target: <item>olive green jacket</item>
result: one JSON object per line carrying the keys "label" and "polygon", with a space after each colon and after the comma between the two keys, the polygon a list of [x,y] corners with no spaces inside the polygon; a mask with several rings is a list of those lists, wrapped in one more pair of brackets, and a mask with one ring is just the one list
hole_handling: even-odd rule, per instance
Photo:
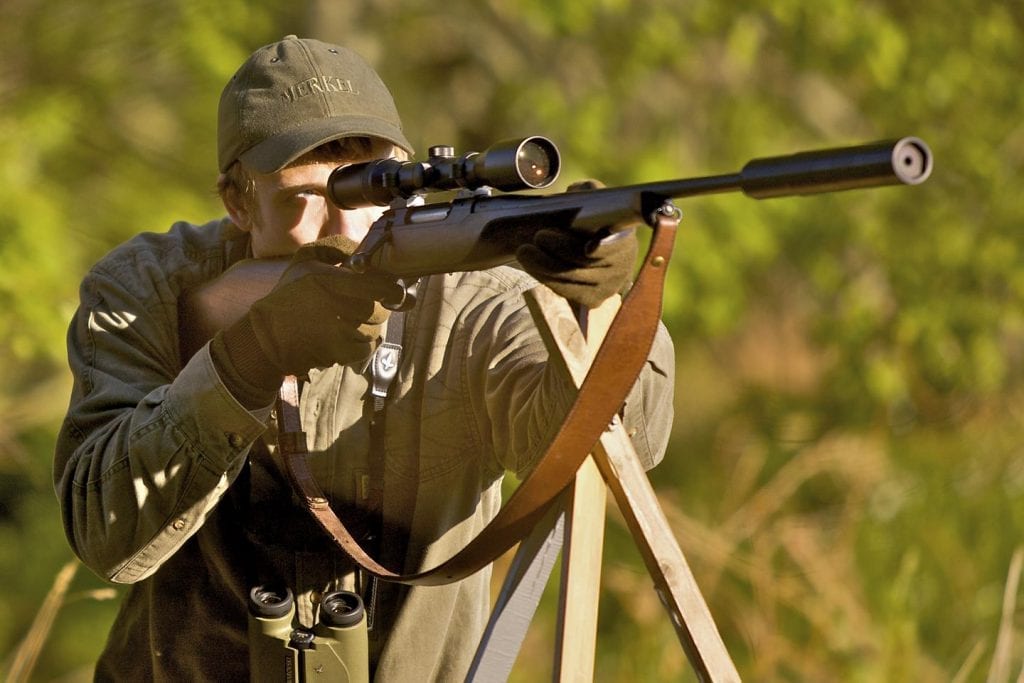
{"label": "olive green jacket", "polygon": [[[227,390],[213,367],[207,345],[183,362],[179,349],[178,301],[183,291],[214,278],[248,254],[248,238],[225,219],[200,226],[178,222],[166,234],[143,233],[110,253],[89,272],[81,286],[81,303],[69,329],[68,350],[75,385],[56,449],[54,480],[70,545],[85,564],[106,580],[130,585],[96,671],[98,680],[243,680],[248,677],[247,602],[250,587],[269,583],[289,585],[297,596],[298,620],[311,626],[318,596],[326,590],[363,588],[349,561],[332,547],[291,499],[291,488],[272,462],[275,425],[271,407],[249,412]],[[526,473],[560,423],[573,394],[545,364],[546,353],[520,295],[535,283],[519,269],[500,267],[487,271],[430,276],[421,282],[417,305],[406,316],[402,363],[389,400],[384,454],[384,515],[388,532],[380,552],[385,565],[409,572],[431,568],[460,550],[498,512],[504,472]],[[377,680],[406,682],[462,679],[488,617],[490,571],[441,588],[379,584],[369,645]],[[367,374],[362,367],[335,367],[312,372],[303,387],[301,410],[313,472],[340,515],[359,530],[371,452],[368,428]],[[651,468],[665,451],[672,415],[673,350],[663,328],[640,380],[627,401],[624,417],[643,462]]]}

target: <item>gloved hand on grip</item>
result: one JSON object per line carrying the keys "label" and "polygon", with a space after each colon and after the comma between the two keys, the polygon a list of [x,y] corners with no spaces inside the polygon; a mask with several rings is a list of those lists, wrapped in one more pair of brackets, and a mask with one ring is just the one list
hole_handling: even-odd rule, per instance
{"label": "gloved hand on grip", "polygon": [[[569,301],[590,308],[595,308],[606,299],[624,289],[633,273],[638,251],[638,241],[634,230],[630,229],[609,234],[603,238],[588,232],[569,229],[540,229],[535,234],[532,241],[517,247],[516,257],[523,269],[535,278]],[[592,180],[575,183],[569,187],[568,191],[600,188],[602,184]]]}
{"label": "gloved hand on grip", "polygon": [[225,385],[247,407],[254,408],[269,405],[286,375],[304,375],[311,369],[358,362],[368,359],[380,342],[382,327],[390,312],[379,303],[380,299],[393,300],[401,296],[401,286],[389,278],[357,273],[335,266],[352,253],[357,245],[346,237],[332,236],[300,247],[270,293],[255,302],[241,319],[215,335],[211,345],[211,355]]}

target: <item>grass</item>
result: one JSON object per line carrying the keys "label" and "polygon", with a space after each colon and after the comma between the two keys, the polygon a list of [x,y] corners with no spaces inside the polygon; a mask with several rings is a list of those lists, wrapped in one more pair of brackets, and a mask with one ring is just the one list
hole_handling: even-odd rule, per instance
{"label": "grass", "polygon": [[78,568],[78,562],[67,562],[58,572],[52,586],[47,594],[26,635],[13,654],[6,679],[10,683],[21,683],[30,681],[33,671],[50,633],[59,611],[64,603],[69,588]]}

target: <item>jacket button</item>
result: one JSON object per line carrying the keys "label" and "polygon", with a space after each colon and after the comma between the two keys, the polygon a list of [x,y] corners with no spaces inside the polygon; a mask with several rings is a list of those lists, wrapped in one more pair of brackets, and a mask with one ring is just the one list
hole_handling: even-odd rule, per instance
{"label": "jacket button", "polygon": [[173,522],[172,526],[174,530],[179,531],[185,528],[186,524],[186,519],[180,518]]}
{"label": "jacket button", "polygon": [[244,443],[244,441],[240,434],[234,433],[227,433],[227,440],[230,446],[235,449],[240,448]]}

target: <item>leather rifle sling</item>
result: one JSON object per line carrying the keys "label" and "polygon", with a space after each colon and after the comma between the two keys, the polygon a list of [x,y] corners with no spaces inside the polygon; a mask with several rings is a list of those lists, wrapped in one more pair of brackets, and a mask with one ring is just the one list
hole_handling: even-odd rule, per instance
{"label": "leather rifle sling", "polygon": [[279,428],[279,446],[288,476],[315,520],[355,563],[367,572],[381,579],[411,585],[443,585],[466,578],[491,563],[527,535],[557,496],[573,479],[578,469],[622,405],[645,363],[660,320],[664,284],[679,217],[659,212],[648,250],[635,282],[627,294],[560,429],[531,473],[517,488],[492,521],[460,551],[434,568],[411,574],[396,573],[381,565],[363,550],[334,512],[307,465],[305,437],[299,420],[297,379],[287,377],[278,400]]}

